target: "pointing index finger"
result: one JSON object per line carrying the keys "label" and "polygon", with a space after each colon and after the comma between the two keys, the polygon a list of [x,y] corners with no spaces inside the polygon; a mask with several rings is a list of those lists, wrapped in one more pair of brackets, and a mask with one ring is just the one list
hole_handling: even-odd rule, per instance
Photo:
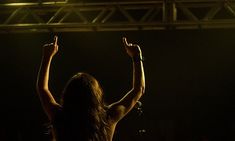
{"label": "pointing index finger", "polygon": [[126,45],[128,45],[127,38],[125,37],[123,37],[123,43]]}
{"label": "pointing index finger", "polygon": [[54,39],[54,45],[57,45],[58,37],[59,36],[55,36]]}

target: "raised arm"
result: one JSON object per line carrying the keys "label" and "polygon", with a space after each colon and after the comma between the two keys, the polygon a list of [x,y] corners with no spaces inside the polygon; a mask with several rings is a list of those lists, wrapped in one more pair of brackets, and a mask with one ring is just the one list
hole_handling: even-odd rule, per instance
{"label": "raised arm", "polygon": [[57,53],[58,49],[58,47],[57,42],[58,38],[56,35],[54,38],[54,42],[49,44],[44,45],[43,49],[43,53],[41,63],[38,74],[37,79],[36,85],[37,93],[39,94],[40,100],[45,111],[49,119],[51,120],[53,113],[53,109],[57,106],[59,106],[55,100],[49,89],[48,85],[50,69],[51,62],[53,58],[53,56]]}
{"label": "raised arm", "polygon": [[132,58],[133,70],[133,82],[131,90],[120,100],[110,105],[110,115],[114,122],[116,122],[123,118],[135,105],[144,93],[145,91],[145,79],[143,63],[142,53],[140,48],[139,45],[130,43],[128,43],[126,38],[124,36],[123,40],[124,46],[128,55]]}

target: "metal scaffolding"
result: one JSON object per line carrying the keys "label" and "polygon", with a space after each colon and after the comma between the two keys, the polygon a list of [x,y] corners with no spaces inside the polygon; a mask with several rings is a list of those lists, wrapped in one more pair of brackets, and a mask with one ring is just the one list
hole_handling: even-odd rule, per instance
{"label": "metal scaffolding", "polygon": [[26,2],[4,3],[0,4],[0,33],[19,32],[67,32],[90,31],[117,31],[140,30],[154,30],[177,29],[194,29],[217,28],[235,28],[235,0],[159,0],[157,1],[147,1],[113,2],[96,2],[98,3],[90,2],[90,3],[62,1],[52,2]]}

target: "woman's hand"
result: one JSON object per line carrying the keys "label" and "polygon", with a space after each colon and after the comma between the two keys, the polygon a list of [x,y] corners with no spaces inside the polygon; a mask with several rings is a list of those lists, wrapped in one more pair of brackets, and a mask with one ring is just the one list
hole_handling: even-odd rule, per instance
{"label": "woman's hand", "polygon": [[138,57],[142,58],[142,53],[140,48],[139,45],[130,43],[128,43],[126,37],[123,37],[123,42],[128,55],[133,58]]}
{"label": "woman's hand", "polygon": [[44,56],[49,57],[53,57],[58,51],[58,43],[57,45],[58,37],[56,36],[54,36],[54,42],[49,44],[46,44],[43,46],[44,48],[43,52],[44,50],[43,54],[44,52]]}

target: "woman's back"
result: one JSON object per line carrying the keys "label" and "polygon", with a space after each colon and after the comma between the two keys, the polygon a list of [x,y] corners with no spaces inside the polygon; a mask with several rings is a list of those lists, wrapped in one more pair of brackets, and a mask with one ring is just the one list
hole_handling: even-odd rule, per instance
{"label": "woman's back", "polygon": [[88,118],[76,116],[67,117],[62,108],[60,107],[54,112],[56,112],[52,121],[53,138],[54,138],[58,141],[112,141],[112,139],[115,129],[116,124],[109,119],[107,114],[106,120],[107,118],[106,122],[101,122],[99,126],[98,124],[99,130],[93,130],[97,128],[91,127],[93,126],[97,126],[97,125],[89,123],[90,122],[91,122]]}
{"label": "woman's back", "polygon": [[73,139],[73,141],[78,141],[82,140],[86,141],[106,141],[107,135],[107,122],[108,120],[106,114],[106,109],[103,100],[103,92],[97,80],[92,76],[86,73],[78,73],[72,77],[68,82],[63,92],[62,98],[62,102],[61,106],[55,107],[54,115],[52,121],[54,128],[55,134],[58,140],[64,141],[69,139]]}

